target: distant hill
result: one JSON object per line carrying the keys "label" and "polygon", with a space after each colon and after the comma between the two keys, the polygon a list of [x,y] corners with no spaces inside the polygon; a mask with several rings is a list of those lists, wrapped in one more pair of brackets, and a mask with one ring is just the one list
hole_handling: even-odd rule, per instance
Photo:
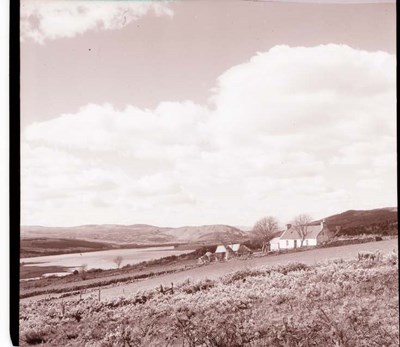
{"label": "distant hill", "polygon": [[[217,244],[222,242],[242,242],[248,240],[249,232],[238,227],[226,225],[213,225],[173,227],[161,227],[144,224],[125,225],[106,224],[102,225],[86,225],[71,227],[21,226],[21,238],[54,238],[73,239],[120,244],[152,245],[186,243],[211,244]],[[328,225],[333,231],[337,231],[337,235],[351,235],[379,233],[384,235],[397,233],[397,207],[391,207],[369,210],[351,210],[324,218]]]}
{"label": "distant hill", "polygon": [[397,211],[397,207],[389,207],[387,208],[382,208],[370,210],[351,210],[324,218],[327,224],[333,231],[337,231],[337,235],[379,234],[384,234],[384,235],[397,233],[397,226],[398,220]]}
{"label": "distant hill", "polygon": [[55,238],[80,239],[92,241],[118,243],[132,243],[145,245],[183,243],[220,243],[222,239],[227,242],[235,242],[244,240],[247,237],[245,232],[235,227],[227,225],[217,225],[187,226],[175,228],[165,227],[159,227],[145,224],[125,225],[119,225],[110,224],[106,225],[85,225],[73,227],[54,227],[32,226],[21,226],[21,238],[39,238],[48,237]]}
{"label": "distant hill", "polygon": [[253,227],[254,226],[245,226],[239,225],[241,226],[234,226],[237,228],[243,231],[248,232],[252,231]]}

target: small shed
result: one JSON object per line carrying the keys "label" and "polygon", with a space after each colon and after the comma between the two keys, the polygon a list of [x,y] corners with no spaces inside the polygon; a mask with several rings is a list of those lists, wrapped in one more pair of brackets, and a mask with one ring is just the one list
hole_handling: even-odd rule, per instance
{"label": "small shed", "polygon": [[240,244],[231,244],[229,245],[219,245],[216,250],[215,253],[215,257],[219,260],[227,260],[232,258],[238,255],[251,253],[251,250],[245,246]]}
{"label": "small shed", "polygon": [[215,258],[220,261],[224,259],[225,257],[226,251],[226,247],[223,245],[218,245],[214,254]]}

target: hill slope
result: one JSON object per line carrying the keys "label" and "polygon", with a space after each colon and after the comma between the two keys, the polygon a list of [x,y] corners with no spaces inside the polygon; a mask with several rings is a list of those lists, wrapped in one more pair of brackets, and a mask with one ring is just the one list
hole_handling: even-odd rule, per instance
{"label": "hill slope", "polygon": [[389,208],[384,208],[369,210],[349,210],[345,212],[324,218],[326,222],[332,230],[339,230],[337,235],[353,235],[367,233],[365,234],[374,233],[382,233],[384,234],[397,233],[397,224],[398,220],[397,211],[397,207],[387,207]]}

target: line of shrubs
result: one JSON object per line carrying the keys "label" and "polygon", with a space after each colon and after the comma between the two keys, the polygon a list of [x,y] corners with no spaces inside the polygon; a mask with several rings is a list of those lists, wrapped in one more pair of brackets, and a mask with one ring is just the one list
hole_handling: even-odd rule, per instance
{"label": "line of shrubs", "polygon": [[[84,289],[88,289],[98,287],[102,287],[113,284],[120,283],[125,283],[131,281],[135,281],[141,279],[172,273],[177,272],[177,270],[164,270],[166,271],[152,272],[130,276],[122,278],[116,278],[103,281],[99,281],[90,283],[85,283],[81,285],[77,285],[70,288],[67,292],[72,292]],[[67,290],[64,288],[49,288],[51,289],[39,290],[30,292],[19,295],[21,299],[34,296],[46,294],[51,294],[62,293]]]}

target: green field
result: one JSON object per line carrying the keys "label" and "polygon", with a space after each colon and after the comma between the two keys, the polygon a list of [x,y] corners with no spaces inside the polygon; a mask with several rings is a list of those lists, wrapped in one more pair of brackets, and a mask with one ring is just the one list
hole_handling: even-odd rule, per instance
{"label": "green field", "polygon": [[88,241],[79,239],[51,238],[43,237],[41,238],[22,238],[20,248],[20,258],[34,257],[41,256],[53,255],[69,253],[86,252],[104,250],[116,247],[112,244],[101,242]]}

